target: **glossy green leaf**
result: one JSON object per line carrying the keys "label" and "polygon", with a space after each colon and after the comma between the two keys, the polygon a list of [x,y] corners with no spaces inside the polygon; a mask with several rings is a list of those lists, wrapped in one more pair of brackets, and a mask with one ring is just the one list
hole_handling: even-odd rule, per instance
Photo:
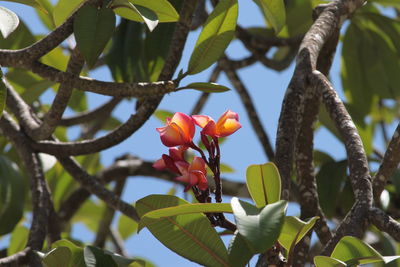
{"label": "glossy green leaf", "polygon": [[128,239],[131,236],[137,231],[138,227],[138,223],[134,221],[130,218],[122,214],[121,215],[118,221],[118,228],[119,233],[124,240]]}
{"label": "glossy green leaf", "polygon": [[61,246],[59,247],[54,248],[47,253],[45,255],[42,261],[45,267],[55,267],[53,266],[62,267],[69,267],[72,255],[72,254],[69,248]]}
{"label": "glossy green leaf", "polygon": [[229,88],[225,86],[210,82],[194,82],[196,83],[191,83],[183,87],[179,88],[176,89],[178,90],[189,89],[193,89],[207,93],[214,93],[225,92],[230,90]]}
{"label": "glossy green leaf", "polygon": [[0,6],[0,31],[2,34],[4,38],[6,38],[14,31],[15,31],[18,26],[19,22],[19,18],[18,17],[15,13],[8,9],[4,7]]}
{"label": "glossy green leaf", "polygon": [[286,20],[285,5],[283,0],[253,0],[261,7],[265,17],[269,23],[274,29],[276,33],[279,33],[282,29],[286,22]]}
{"label": "glossy green leaf", "polygon": [[98,9],[92,6],[85,6],[79,10],[74,21],[74,32],[77,45],[79,49],[89,66],[92,67],[95,63],[113,34],[116,20],[114,12],[108,8],[104,8]]}
{"label": "glossy green leaf", "polygon": [[129,0],[114,0],[111,6],[115,13],[124,18],[134,21],[140,22],[144,22],[150,31],[154,30],[158,24],[159,20],[157,14],[150,9],[146,7],[141,6],[132,4]]}
{"label": "glossy green leaf", "polygon": [[24,226],[20,225],[15,228],[11,234],[11,236],[9,244],[7,248],[7,255],[12,255],[24,249],[28,241],[29,229]]}
{"label": "glossy green leaf", "polygon": [[147,81],[143,66],[144,65],[143,60],[144,48],[145,50],[143,38],[145,30],[144,26],[140,23],[124,19],[121,19],[121,22],[117,28],[112,40],[112,45],[106,57],[106,62],[111,71],[114,80],[118,82],[128,82]]}
{"label": "glossy green leaf", "polygon": [[129,0],[130,2],[136,6],[140,6],[145,7],[153,11],[157,16],[160,23],[163,22],[174,22],[178,21],[179,17],[179,15],[173,6],[169,1],[165,0],[154,0],[150,1],[146,0]]}
{"label": "glossy green leaf", "polygon": [[357,238],[350,236],[344,236],[338,243],[335,247],[331,255],[331,257],[342,261],[349,265],[364,264],[376,262],[383,261],[387,263],[396,259],[400,257],[400,256],[384,257],[382,255],[369,245],[365,243]]}
{"label": "glossy green leaf", "polygon": [[77,10],[80,5],[85,1],[83,0],[59,0],[55,6],[54,9],[53,14],[55,25],[58,26],[62,24],[73,12]]}
{"label": "glossy green leaf", "polygon": [[236,231],[230,242],[228,249],[228,254],[230,265],[232,267],[242,267],[246,266],[255,253],[256,254],[254,250],[246,239],[237,231]]}
{"label": "glossy green leaf", "polygon": [[281,186],[281,181],[278,169],[273,163],[265,163],[267,164],[251,165],[247,168],[246,175],[246,184],[252,198],[256,204],[257,207],[263,207],[268,204],[271,204],[280,200]]}
{"label": "glossy green leaf", "polygon": [[234,213],[235,219],[239,233],[247,240],[256,253],[260,253],[264,252],[274,244],[278,238],[284,222],[285,213],[287,208],[287,201],[280,201],[267,205],[262,210],[246,202],[240,200],[234,196],[231,201],[232,208]]}
{"label": "glossy green leaf", "polygon": [[188,74],[195,74],[200,72],[207,68],[219,59],[223,54],[230,42],[233,38],[238,14],[238,5],[237,0],[221,0],[209,16],[197,41],[193,52],[190,58],[188,69]]}
{"label": "glossy green leaf", "polygon": [[315,256],[314,259],[314,263],[316,267],[346,267],[348,266],[345,262],[335,259],[325,256]]}
{"label": "glossy green leaf", "polygon": [[92,246],[88,246],[84,248],[84,259],[87,267],[118,267],[118,266],[111,256],[111,255],[107,254],[102,250],[99,248]]}
{"label": "glossy green leaf", "polygon": [[79,247],[73,243],[68,240],[64,239],[56,241],[52,244],[52,248],[64,247],[68,248],[71,254],[71,257],[69,263],[69,267],[86,267],[86,265],[84,259],[83,248]]}
{"label": "glossy green leaf", "polygon": [[142,228],[152,224],[161,219],[165,219],[167,217],[173,217],[179,215],[198,213],[224,213],[229,212],[227,213],[232,213],[232,209],[230,204],[226,203],[196,203],[194,204],[186,204],[177,206],[154,210],[143,215],[140,221],[138,230],[139,232]]}
{"label": "glossy green leaf", "polygon": [[3,74],[0,68],[0,118],[2,117],[3,111],[5,107],[6,103],[7,91],[6,85],[4,83],[3,78]]}
{"label": "glossy green leaf", "polygon": [[174,114],[174,113],[171,112],[167,110],[157,109],[159,110],[156,110],[153,114],[157,119],[164,123],[165,123],[167,118],[172,118]]}
{"label": "glossy green leaf", "polygon": [[2,203],[0,205],[0,236],[11,232],[23,216],[24,203],[25,195],[25,181],[23,177],[19,172],[17,165],[4,156],[0,156],[0,199]]}
{"label": "glossy green leaf", "polygon": [[[304,236],[311,230],[315,223],[320,217],[314,217],[310,219],[305,222],[294,216],[286,216],[280,235],[278,239],[280,244],[290,253],[296,244],[301,241]],[[290,254],[288,257],[290,258]]]}
{"label": "glossy green leaf", "polygon": [[321,166],[316,178],[317,180],[318,195],[319,197],[321,207],[327,217],[330,218],[335,214],[338,203],[339,197],[342,191],[344,182],[346,177],[347,161],[341,161],[339,162],[327,162]]}
{"label": "glossy green leaf", "polygon": [[[209,221],[204,214],[196,213],[198,214],[191,214],[179,215],[172,217],[167,217],[149,225],[148,228],[155,237],[166,246],[180,255],[199,264],[207,266],[228,266],[228,260],[227,251],[222,241],[218,235],[215,229],[211,226]],[[153,210],[187,204],[188,202],[175,196],[167,195],[150,195],[136,202],[136,208],[141,218],[146,213]]]}

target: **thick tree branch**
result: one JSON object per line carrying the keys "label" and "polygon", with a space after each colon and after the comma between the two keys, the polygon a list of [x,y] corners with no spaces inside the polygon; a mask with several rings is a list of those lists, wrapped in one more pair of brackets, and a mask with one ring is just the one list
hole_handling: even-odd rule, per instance
{"label": "thick tree branch", "polygon": [[392,237],[398,242],[400,242],[400,223],[398,222],[388,215],[383,211],[378,208],[375,208],[375,207],[370,209],[369,216],[370,221],[380,230],[387,233]]}

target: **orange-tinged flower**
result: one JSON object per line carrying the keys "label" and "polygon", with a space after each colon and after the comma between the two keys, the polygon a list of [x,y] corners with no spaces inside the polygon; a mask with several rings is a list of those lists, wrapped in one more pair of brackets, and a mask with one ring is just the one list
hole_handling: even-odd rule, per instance
{"label": "orange-tinged flower", "polygon": [[208,135],[212,137],[224,137],[228,136],[232,134],[242,127],[239,122],[239,118],[238,114],[230,110],[228,110],[218,119],[217,124],[210,116],[200,115],[193,115],[192,117],[195,123],[203,129],[202,134]]}
{"label": "orange-tinged flower", "polygon": [[177,112],[173,115],[172,119],[167,118],[167,124],[165,127],[157,128],[157,130],[160,134],[160,137],[163,144],[168,147],[172,147],[182,145],[186,145],[191,143],[195,132],[195,126],[192,118],[184,113]]}
{"label": "orange-tinged flower", "polygon": [[170,169],[172,171],[178,173],[176,166],[175,167],[174,162],[179,161],[185,161],[184,156],[184,152],[189,148],[184,146],[179,146],[181,147],[173,147],[169,149],[169,156],[165,154],[162,155],[162,158],[153,163],[153,167],[158,170]]}
{"label": "orange-tinged flower", "polygon": [[193,186],[198,186],[200,190],[206,190],[208,187],[208,183],[206,177],[207,172],[206,171],[206,164],[203,159],[199,157],[195,157],[191,164],[181,161],[174,163],[177,167],[182,174],[182,175],[176,178],[176,180],[184,182],[188,184],[185,189],[185,192],[189,190]]}

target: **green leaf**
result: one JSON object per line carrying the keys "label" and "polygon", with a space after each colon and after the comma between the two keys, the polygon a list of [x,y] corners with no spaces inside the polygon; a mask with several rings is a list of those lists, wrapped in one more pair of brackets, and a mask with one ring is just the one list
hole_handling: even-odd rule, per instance
{"label": "green leaf", "polygon": [[84,259],[87,267],[116,267],[118,266],[110,255],[105,253],[104,251],[99,248],[92,246],[88,246],[84,248]]}
{"label": "green leaf", "polygon": [[282,29],[286,22],[285,5],[283,0],[254,0],[262,9],[263,13],[265,17],[269,23],[274,29],[276,33],[279,33]]}
{"label": "green leaf", "polygon": [[211,82],[197,82],[193,83],[190,83],[189,85],[179,88],[175,89],[178,90],[189,89],[193,89],[207,93],[214,93],[225,92],[230,90],[228,87]]}
{"label": "green leaf", "polygon": [[159,109],[157,110],[152,114],[157,118],[157,119],[164,123],[165,123],[167,118],[172,118],[174,114],[174,113],[171,112],[167,110]]}
{"label": "green leaf", "polygon": [[25,196],[25,181],[22,175],[20,174],[16,164],[12,162],[7,158],[0,155],[0,201],[1,199],[0,208],[0,236],[6,234],[10,233],[21,219],[23,215],[24,204]]}
{"label": "green leaf", "polygon": [[267,205],[263,209],[259,209],[256,207],[235,197],[231,201],[232,208],[234,213],[235,219],[239,233],[247,240],[256,253],[260,253],[264,252],[274,244],[278,238],[283,225],[287,205],[287,201],[279,201],[275,203]]}
{"label": "green leaf", "polygon": [[241,267],[246,266],[255,253],[254,249],[251,246],[247,240],[237,231],[236,231],[230,242],[228,250],[228,254],[230,265],[232,267]]}
{"label": "green leaf", "polygon": [[193,204],[187,204],[177,206],[154,210],[143,215],[139,223],[138,231],[140,231],[142,228],[154,223],[160,219],[164,219],[167,217],[173,217],[179,215],[198,213],[223,213],[225,212],[232,213],[232,209],[230,204],[226,203],[197,203]]}
{"label": "green leaf", "polygon": [[14,31],[15,31],[18,26],[19,22],[19,18],[18,17],[15,13],[8,9],[4,7],[0,6],[0,31],[2,34],[4,38],[6,38]]}
{"label": "green leaf", "polygon": [[234,169],[230,166],[226,164],[222,163],[220,165],[220,172],[223,173],[234,173],[235,171],[235,169]]}
{"label": "green leaf", "polygon": [[252,198],[256,204],[257,207],[263,207],[268,204],[271,204],[280,200],[281,186],[281,181],[278,169],[273,163],[268,163],[260,165],[251,165],[247,168],[246,175],[246,184]]}
{"label": "green leaf", "polygon": [[32,44],[36,41],[36,39],[32,33],[30,31],[23,21],[20,21],[20,22],[16,30],[10,34],[7,39],[4,39],[0,34],[0,48],[5,49],[14,49],[12,50],[24,48]]}
{"label": "green leaf", "polygon": [[207,68],[219,59],[223,54],[232,39],[233,39],[235,30],[238,13],[238,5],[237,0],[221,0],[209,16],[197,41],[193,52],[190,58],[188,70],[188,74],[195,74],[200,72]]}
{"label": "green leaf", "polygon": [[2,117],[3,111],[5,107],[6,103],[7,93],[7,89],[5,84],[4,83],[3,78],[3,74],[1,70],[0,68],[0,71],[0,105],[0,118]]}
{"label": "green leaf", "polygon": [[45,13],[47,13],[47,11],[45,7],[44,7],[40,1],[34,0],[3,0],[3,1],[19,3],[21,4],[28,5],[30,6],[38,9]]}
{"label": "green leaf", "polygon": [[346,262],[347,265],[364,264],[383,261],[387,263],[396,259],[400,258],[400,256],[384,257],[382,255],[369,245],[365,243],[357,238],[350,236],[344,236],[338,243],[332,253],[330,257]]}
{"label": "green leaf", "polygon": [[74,244],[68,240],[64,239],[56,241],[52,244],[52,248],[64,247],[68,248],[71,254],[71,258],[69,262],[69,267],[86,267],[86,265],[84,259],[83,249]]}
{"label": "green leaf", "polygon": [[53,249],[46,253],[42,261],[43,262],[45,267],[52,267],[56,266],[61,267],[66,267],[70,266],[70,262],[72,254],[69,248],[67,247],[60,246]]}
{"label": "green leaf", "polygon": [[[148,226],[148,228],[155,237],[166,246],[180,255],[199,264],[207,266],[228,266],[228,260],[227,251],[222,241],[218,235],[215,229],[211,226],[209,221],[205,215],[199,213],[197,214],[191,214],[179,215],[172,217],[167,217]],[[146,213],[153,210],[181,205],[190,203],[177,197],[168,195],[151,195],[139,200],[136,204],[136,208],[141,218]]]}
{"label": "green leaf", "polygon": [[24,249],[28,241],[29,229],[25,227],[20,225],[15,228],[11,234],[11,236],[9,244],[7,250],[7,255],[12,255]]}
{"label": "green leaf", "polygon": [[51,0],[38,0],[41,6],[44,10],[40,9],[35,9],[36,13],[40,19],[43,24],[51,31],[56,27],[54,20],[53,13],[54,7],[50,1]]}
{"label": "green leaf", "polygon": [[179,17],[179,15],[173,6],[169,1],[165,0],[154,0],[150,1],[146,0],[129,0],[130,2],[136,6],[141,6],[149,9],[153,11],[157,16],[160,23],[163,22],[174,22],[178,21]]}
{"label": "green leaf", "polygon": [[315,256],[314,258],[314,262],[316,267],[344,267],[348,266],[345,262],[325,256]]}
{"label": "green leaf", "polygon": [[98,58],[104,49],[107,43],[113,34],[115,26],[115,15],[111,9],[105,8],[98,9],[92,6],[85,6],[79,10],[74,21],[74,32],[78,48],[88,64],[90,68],[95,64]]}
{"label": "green leaf", "polygon": [[80,5],[85,1],[83,0],[59,0],[54,8],[53,15],[54,21],[56,26],[58,26],[62,24],[73,12],[77,10]]}
{"label": "green leaf", "polygon": [[339,162],[327,162],[321,166],[316,178],[317,180],[318,195],[319,197],[321,207],[327,217],[330,218],[335,214],[338,203],[339,197],[342,191],[344,182],[346,177],[347,161],[341,161]]}
{"label": "green leaf", "polygon": [[124,240],[128,239],[128,238],[136,232],[138,228],[138,223],[134,221],[130,218],[122,214],[121,215],[118,222],[118,229],[119,233]]}
{"label": "green leaf", "polygon": [[137,5],[132,4],[129,0],[114,0],[111,7],[114,11],[118,15],[129,20],[140,22],[144,22],[150,31],[154,30],[158,24],[159,20],[158,19],[157,14],[150,9]]}
{"label": "green leaf", "polygon": [[77,90],[73,90],[68,105],[73,111],[78,112],[82,112],[87,110],[88,108],[87,99],[86,95],[84,91]]}
{"label": "green leaf", "polygon": [[280,235],[278,239],[280,244],[289,252],[288,258],[290,258],[290,253],[293,249],[295,245],[299,243],[304,236],[311,230],[315,223],[320,217],[314,217],[305,222],[296,217],[292,216],[286,216]]}

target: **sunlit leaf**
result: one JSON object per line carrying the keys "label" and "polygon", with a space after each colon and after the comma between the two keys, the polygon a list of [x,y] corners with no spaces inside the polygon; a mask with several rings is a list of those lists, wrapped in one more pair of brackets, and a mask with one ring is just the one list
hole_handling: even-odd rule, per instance
{"label": "sunlit leaf", "polygon": [[179,15],[173,6],[169,1],[165,0],[154,0],[150,1],[146,0],[129,0],[132,4],[142,6],[147,8],[151,10],[156,13],[157,16],[160,23],[163,22],[174,22],[178,20],[179,19]]}
{"label": "sunlit leaf", "polygon": [[4,7],[0,6],[0,31],[2,34],[4,38],[6,38],[14,31],[15,31],[18,26],[19,22],[19,18],[18,17],[15,13],[8,9]]}
{"label": "sunlit leaf", "polygon": [[[196,213],[198,214],[191,214],[179,215],[172,217],[168,217],[151,224],[147,227],[156,238],[166,246],[180,255],[205,266],[228,266],[228,260],[227,251],[222,241],[215,230],[210,224],[210,222],[204,214]],[[141,217],[146,213],[153,210],[181,205],[190,203],[177,197],[168,195],[150,195],[136,202],[136,209]]]}
{"label": "sunlit leaf", "polygon": [[314,257],[314,262],[316,267],[346,267],[348,266],[345,262],[325,256],[318,256]]}
{"label": "sunlit leaf", "polygon": [[247,240],[237,231],[236,231],[230,242],[228,250],[228,254],[230,265],[232,267],[241,267],[246,266],[246,265],[253,256],[256,253]]}
{"label": "sunlit leaf", "polygon": [[138,227],[138,223],[134,221],[130,218],[122,214],[121,215],[118,221],[118,229],[119,233],[124,240],[128,239],[131,236],[137,231]]}
{"label": "sunlit leaf", "polygon": [[160,109],[156,110],[153,114],[154,116],[162,122],[165,123],[167,118],[171,118],[173,117],[173,113],[169,111]]}
{"label": "sunlit leaf", "polygon": [[262,9],[265,17],[270,24],[275,29],[276,33],[279,33],[285,24],[286,20],[285,5],[283,0],[254,0]]}
{"label": "sunlit leaf", "polygon": [[52,248],[63,247],[65,247],[69,249],[71,253],[71,258],[69,262],[70,263],[69,267],[86,267],[84,259],[83,248],[79,247],[73,243],[68,240],[64,239],[56,241],[52,244]]}
{"label": "sunlit leaf", "polygon": [[256,253],[260,253],[264,252],[274,244],[278,238],[283,225],[287,205],[287,201],[280,201],[267,205],[262,210],[246,202],[242,201],[235,197],[231,201],[232,208],[234,213],[235,219],[239,233],[245,238]]}
{"label": "sunlit leaf", "polygon": [[179,215],[198,213],[232,213],[232,209],[230,204],[226,203],[198,203],[194,204],[187,204],[155,210],[147,213],[142,216],[139,225],[139,230],[151,224],[160,219],[164,219],[166,217],[173,217]]}
{"label": "sunlit leaf", "polygon": [[38,9],[45,13],[47,13],[47,12],[46,8],[42,5],[41,1],[35,0],[4,0],[2,1],[13,2],[18,3],[30,6]]}
{"label": "sunlit leaf", "polygon": [[219,59],[222,55],[232,39],[233,39],[238,13],[238,5],[237,0],[221,0],[209,16],[197,41],[193,52],[190,58],[188,69],[188,74],[195,74],[200,72],[207,68]]}
{"label": "sunlit leaf", "polygon": [[74,32],[77,45],[79,49],[89,66],[89,68],[93,66],[104,49],[107,43],[110,39],[114,31],[116,18],[114,12],[108,8],[104,8],[98,9],[92,6],[85,6],[79,10],[74,21]]}
{"label": "sunlit leaf", "polygon": [[159,20],[157,14],[150,9],[142,6],[137,6],[133,4],[128,0],[114,0],[111,7],[114,11],[118,15],[129,20],[140,22],[144,22],[150,31],[154,30],[158,24]]}
{"label": "sunlit leaf", "polygon": [[20,225],[15,228],[11,234],[11,236],[9,244],[7,248],[7,255],[12,255],[24,249],[28,241],[29,229],[24,226]]}
{"label": "sunlit leaf", "polygon": [[278,169],[273,163],[267,163],[260,165],[251,165],[247,168],[246,175],[246,184],[252,198],[258,207],[263,207],[268,204],[276,202],[280,200],[281,186],[281,181]]}
{"label": "sunlit leaf", "polygon": [[59,0],[54,8],[53,14],[55,25],[58,26],[62,24],[73,12],[77,10],[77,8],[85,1],[83,0]]}
{"label": "sunlit leaf", "polygon": [[279,242],[289,253],[295,245],[300,242],[303,237],[311,230],[315,223],[320,217],[314,217],[305,222],[296,217],[292,216],[286,216],[279,238]]}

